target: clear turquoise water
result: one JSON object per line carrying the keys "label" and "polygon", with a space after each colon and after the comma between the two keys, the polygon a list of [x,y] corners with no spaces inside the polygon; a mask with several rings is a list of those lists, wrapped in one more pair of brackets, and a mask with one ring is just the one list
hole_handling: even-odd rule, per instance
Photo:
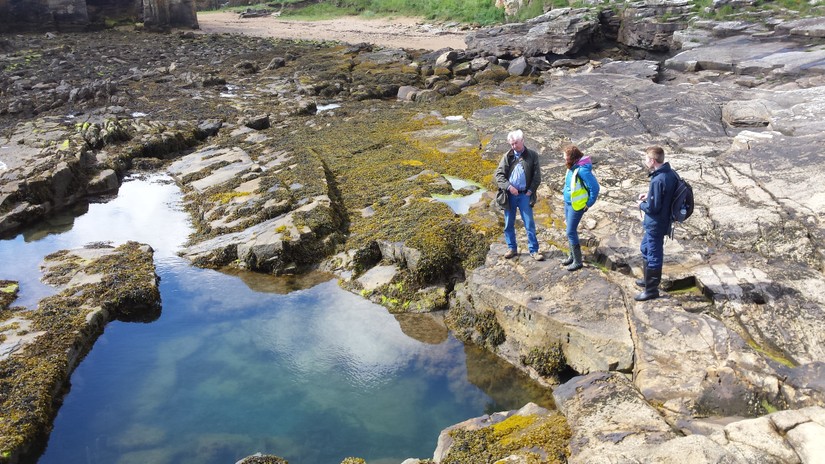
{"label": "clear turquoise water", "polygon": [[224,273],[194,268],[175,254],[190,231],[177,188],[162,176],[125,182],[118,196],[108,203],[90,205],[85,215],[56,218],[44,226],[0,243],[0,262],[4,263],[0,277],[21,281],[21,295],[16,304],[32,307],[51,290],[39,282],[38,264],[47,253],[96,241],[110,241],[116,245],[130,239],[152,244],[161,281],[163,315],[151,324],[112,322],[71,377],[71,388],[55,421],[48,445],[38,463],[157,463],[229,464],[257,452],[282,456],[292,464],[336,464],[349,455],[363,457],[371,464],[398,463],[409,457],[431,458],[440,429],[492,411],[518,408],[530,400],[549,406],[551,395],[493,356],[458,342],[431,316],[392,316],[385,309],[341,289],[331,277],[317,274],[294,280],[248,273]]}

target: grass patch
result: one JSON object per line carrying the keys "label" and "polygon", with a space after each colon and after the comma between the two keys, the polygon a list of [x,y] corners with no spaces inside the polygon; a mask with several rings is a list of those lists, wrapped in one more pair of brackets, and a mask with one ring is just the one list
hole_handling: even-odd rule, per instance
{"label": "grass patch", "polygon": [[337,6],[333,4],[325,3],[320,3],[293,10],[286,10],[282,13],[282,17],[288,17],[289,19],[302,20],[306,21],[331,19],[348,16],[356,16],[362,13],[357,10],[350,7],[341,6]]}
{"label": "grass patch", "polygon": [[729,20],[736,19],[758,21],[764,20],[766,14],[773,18],[796,19],[800,17],[820,16],[825,14],[825,6],[802,0],[765,0],[756,2],[753,6],[735,8],[730,5],[725,5],[715,10],[713,0],[693,0],[693,11],[701,18],[719,20]]}
{"label": "grass patch", "polygon": [[505,19],[503,9],[496,8],[493,0],[371,0],[341,0],[334,2],[322,2],[293,10],[285,9],[282,15],[297,19],[327,19],[340,16],[357,15],[368,18],[373,17],[399,16],[421,17],[431,20],[438,20],[485,25],[502,23]]}

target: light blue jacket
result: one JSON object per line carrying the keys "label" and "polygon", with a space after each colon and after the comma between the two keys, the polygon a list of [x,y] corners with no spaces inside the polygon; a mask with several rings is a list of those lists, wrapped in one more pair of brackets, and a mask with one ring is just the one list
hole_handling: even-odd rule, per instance
{"label": "light blue jacket", "polygon": [[579,168],[578,175],[588,191],[588,198],[586,206],[589,208],[596,202],[600,189],[599,183],[592,172],[592,164],[590,156],[583,156],[572,169],[568,169],[566,173],[563,191],[564,203],[571,204],[570,180],[575,170]]}

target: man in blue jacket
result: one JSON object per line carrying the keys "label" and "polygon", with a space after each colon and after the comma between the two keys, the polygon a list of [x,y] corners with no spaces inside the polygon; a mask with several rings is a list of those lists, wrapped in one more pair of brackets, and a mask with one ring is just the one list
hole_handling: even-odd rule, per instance
{"label": "man in blue jacket", "polygon": [[668,163],[664,162],[665,157],[663,148],[657,146],[650,146],[645,151],[644,165],[649,172],[650,182],[648,192],[639,195],[639,209],[645,213],[643,224],[645,232],[641,242],[640,250],[642,255],[644,270],[644,279],[636,281],[637,285],[642,286],[645,290],[634,297],[636,301],[644,301],[656,298],[660,295],[658,288],[661,281],[664,253],[664,238],[668,233],[671,227],[671,205],[677,184],[677,176]]}

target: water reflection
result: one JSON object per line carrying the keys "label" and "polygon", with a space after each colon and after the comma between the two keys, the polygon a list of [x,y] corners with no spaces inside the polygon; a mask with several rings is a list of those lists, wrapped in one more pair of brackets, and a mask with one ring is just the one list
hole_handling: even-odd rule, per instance
{"label": "water reflection", "polygon": [[472,345],[466,345],[465,349],[467,374],[469,381],[481,389],[494,400],[486,407],[486,413],[507,410],[518,409],[528,402],[532,402],[549,409],[556,409],[551,391],[530,380],[527,374],[517,370],[502,359],[487,351]]}
{"label": "water reflection", "polygon": [[401,330],[404,334],[414,339],[424,343],[433,344],[438,344],[442,343],[448,339],[449,332],[444,322],[443,313],[427,313],[425,314],[407,313],[394,314]]}
{"label": "water reflection", "polygon": [[321,272],[310,272],[305,274],[292,276],[277,276],[244,270],[229,268],[219,270],[222,273],[237,277],[246,284],[249,289],[256,292],[286,294],[298,290],[310,288],[321,283],[326,282],[334,278],[332,274]]}
{"label": "water reflection", "polygon": [[34,307],[40,299],[54,293],[54,289],[41,283],[39,267],[44,256],[62,249],[78,248],[92,242],[105,242],[116,246],[131,240],[150,244],[155,251],[156,265],[160,267],[171,260],[176,265],[182,265],[183,261],[175,255],[191,232],[188,217],[181,207],[179,190],[169,176],[157,175],[147,179],[132,177],[125,179],[116,197],[105,203],[80,204],[62,213],[53,216],[15,237],[0,241],[1,278],[15,280],[20,283],[20,295],[15,305]]}
{"label": "water reflection", "polygon": [[431,194],[433,198],[446,204],[457,214],[468,214],[470,206],[478,202],[486,191],[481,184],[472,181],[451,176],[444,175],[443,177],[450,183],[454,191],[473,190],[473,193],[467,194],[463,194],[459,192],[451,194]]}

